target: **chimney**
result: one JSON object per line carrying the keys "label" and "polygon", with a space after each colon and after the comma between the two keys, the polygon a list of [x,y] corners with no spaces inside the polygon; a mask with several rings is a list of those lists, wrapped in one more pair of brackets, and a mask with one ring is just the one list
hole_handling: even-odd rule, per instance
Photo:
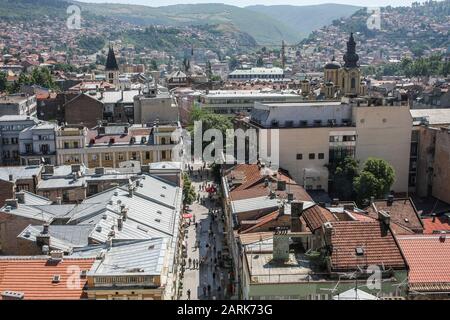
{"label": "chimney", "polygon": [[24,293],[20,292],[12,291],[3,291],[1,294],[2,301],[3,300],[23,300],[24,298]]}
{"label": "chimney", "polygon": [[331,205],[333,206],[337,206],[339,203],[339,199],[337,198],[333,198],[332,201]]}
{"label": "chimney", "polygon": [[79,172],[81,169],[81,165],[79,164],[72,164],[71,167],[71,172],[74,173]]}
{"label": "chimney", "polygon": [[441,231],[439,239],[440,239],[440,242],[445,242],[446,238],[446,233],[445,231]]}
{"label": "chimney", "polygon": [[304,205],[305,204],[301,201],[292,201],[291,204],[291,232],[299,232],[301,231],[301,227],[300,218],[302,214]]}
{"label": "chimney", "polygon": [[150,171],[150,165],[141,165],[141,173],[149,173]]}
{"label": "chimney", "polygon": [[41,248],[42,248],[45,246],[51,247],[50,246],[50,236],[48,232],[48,226],[46,223],[43,227],[43,231],[38,235],[36,237],[36,245]]}
{"label": "chimney", "polygon": [[432,216],[432,222],[434,223],[436,219],[436,213],[433,213]]}
{"label": "chimney", "polygon": [[390,214],[387,212],[383,210],[379,210],[378,213],[378,220],[382,222],[385,226],[389,226],[390,222]]}
{"label": "chimney", "polygon": [[387,201],[387,206],[392,206],[392,205],[394,201],[394,197],[393,195],[389,195]]}
{"label": "chimney", "polygon": [[104,175],[105,173],[105,168],[103,167],[99,167],[95,168],[95,174],[98,175]]}
{"label": "chimney", "polygon": [[128,188],[129,193],[129,197],[132,198],[133,196],[134,191],[133,184],[131,183],[129,183]]}
{"label": "chimney", "polygon": [[15,193],[15,197],[17,200],[18,204],[24,204],[25,202],[25,193],[23,192],[17,192]]}
{"label": "chimney", "polygon": [[9,199],[5,200],[5,206],[8,206],[12,208],[12,209],[16,209],[18,206],[18,200],[16,199]]}
{"label": "chimney", "polygon": [[121,213],[123,221],[126,221],[128,216],[128,209],[124,206],[126,205],[121,205]]}
{"label": "chimney", "polygon": [[56,197],[56,204],[61,205],[62,203],[62,198],[60,197]]}
{"label": "chimney", "polygon": [[44,168],[44,173],[46,174],[53,175],[54,173],[54,166],[52,165],[45,165]]}
{"label": "chimney", "polygon": [[326,245],[331,245],[332,236],[333,232],[333,225],[329,222],[325,222],[323,225],[324,233],[324,237]]}
{"label": "chimney", "polygon": [[370,205],[372,205],[375,201],[375,200],[374,196],[371,196],[370,199]]}
{"label": "chimney", "polygon": [[123,221],[122,217],[119,217],[117,220],[117,222],[118,230],[121,231],[123,227]]}
{"label": "chimney", "polygon": [[285,214],[285,206],[283,203],[279,208],[279,216],[281,216]]}
{"label": "chimney", "polygon": [[13,181],[13,175],[11,174],[9,174],[9,181]]}
{"label": "chimney", "polygon": [[278,180],[277,183],[277,190],[282,191],[284,191],[286,188],[286,181]]}
{"label": "chimney", "polygon": [[64,254],[62,250],[54,250],[50,251],[51,260],[58,261],[59,261],[63,260]]}

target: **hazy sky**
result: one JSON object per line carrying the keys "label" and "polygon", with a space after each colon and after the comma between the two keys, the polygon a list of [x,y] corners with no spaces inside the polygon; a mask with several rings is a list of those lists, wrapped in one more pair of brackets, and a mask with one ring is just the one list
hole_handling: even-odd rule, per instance
{"label": "hazy sky", "polygon": [[[366,7],[383,6],[391,5],[392,6],[400,6],[409,5],[416,0],[275,0],[224,0],[220,1],[208,0],[79,0],[83,2],[108,3],[119,3],[138,4],[152,6],[159,6],[190,3],[224,3],[242,7],[245,6],[258,4],[269,5],[281,4],[298,5],[310,5],[328,3],[335,3],[357,5]],[[424,2],[420,0],[417,2]]]}

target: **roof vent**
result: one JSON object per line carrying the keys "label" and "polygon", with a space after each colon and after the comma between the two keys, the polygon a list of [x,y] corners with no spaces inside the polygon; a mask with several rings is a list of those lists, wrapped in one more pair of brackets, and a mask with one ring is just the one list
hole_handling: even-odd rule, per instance
{"label": "roof vent", "polygon": [[59,250],[53,250],[50,252],[51,260],[57,261],[61,261],[62,260],[64,255],[63,251]]}
{"label": "roof vent", "polygon": [[3,300],[23,300],[24,298],[24,293],[20,292],[12,291],[3,291],[1,294],[2,301]]}
{"label": "roof vent", "polygon": [[362,247],[356,247],[355,250],[357,256],[361,256],[364,255],[364,248]]}
{"label": "roof vent", "polygon": [[61,276],[59,275],[54,275],[52,278],[52,283],[59,283],[61,280]]}
{"label": "roof vent", "polygon": [[98,232],[101,232],[102,231],[102,227],[101,226],[97,226],[95,230]]}
{"label": "roof vent", "polygon": [[159,223],[160,222],[162,221],[158,218],[156,218],[155,221]]}

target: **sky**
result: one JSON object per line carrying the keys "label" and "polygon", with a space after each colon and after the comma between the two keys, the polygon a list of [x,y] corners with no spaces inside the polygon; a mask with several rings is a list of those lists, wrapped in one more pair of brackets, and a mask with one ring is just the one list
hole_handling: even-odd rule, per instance
{"label": "sky", "polygon": [[[355,5],[366,7],[387,6],[387,5],[396,6],[412,5],[410,4],[416,0],[255,0],[190,0],[79,0],[83,2],[108,3],[121,3],[147,5],[153,7],[177,4],[208,3],[223,3],[241,7],[258,4],[265,5],[279,5],[283,4],[288,5],[311,5],[329,3],[335,3]],[[418,0],[419,3],[424,1]]]}

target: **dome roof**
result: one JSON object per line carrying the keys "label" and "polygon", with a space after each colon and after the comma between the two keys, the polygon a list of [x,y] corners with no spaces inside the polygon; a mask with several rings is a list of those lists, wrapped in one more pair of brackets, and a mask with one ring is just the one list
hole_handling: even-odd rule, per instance
{"label": "dome roof", "polygon": [[339,62],[332,60],[334,61],[332,61],[328,63],[324,66],[324,69],[337,69],[341,68],[341,66]]}

